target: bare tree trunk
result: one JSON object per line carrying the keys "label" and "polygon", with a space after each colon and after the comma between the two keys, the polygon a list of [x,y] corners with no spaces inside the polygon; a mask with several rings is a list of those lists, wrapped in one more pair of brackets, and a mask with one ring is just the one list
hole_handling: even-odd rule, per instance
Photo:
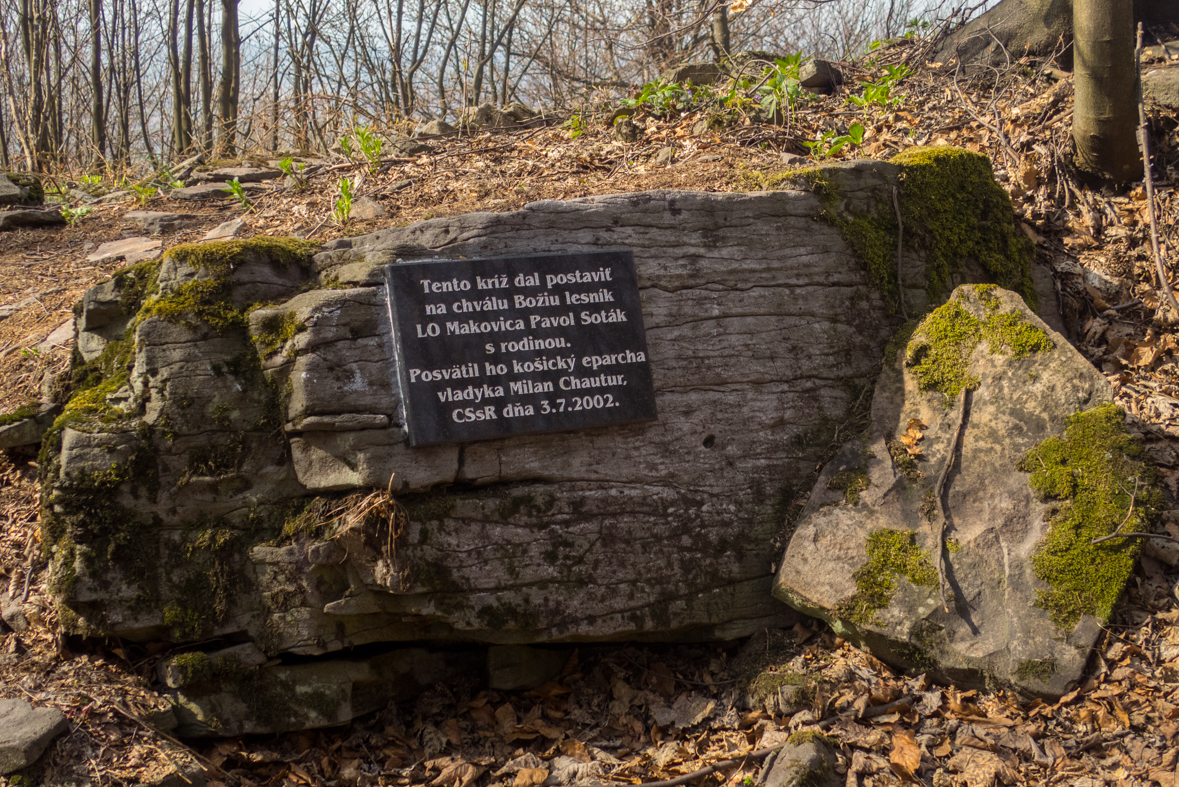
{"label": "bare tree trunk", "polygon": [[141,131],[144,145],[149,160],[154,168],[158,168],[158,161],[152,144],[147,122],[147,115],[144,98],[142,68],[140,53],[140,30],[137,0],[130,0],[130,16],[132,27],[132,55],[137,95]]}
{"label": "bare tree trunk", "polygon": [[730,54],[730,30],[727,3],[723,2],[713,12],[710,29],[709,44],[716,62],[720,62]]}
{"label": "bare tree trunk", "polygon": [[1072,132],[1076,150],[1076,163],[1080,169],[1100,178],[1124,183],[1137,180],[1143,171],[1136,141],[1136,104],[1137,86],[1134,59],[1134,21],[1132,4],[1123,0],[1073,0],[1075,97]]}
{"label": "bare tree trunk", "polygon": [[185,50],[182,60],[179,47],[180,0],[171,0],[169,11],[169,24],[168,37],[172,90],[173,153],[178,157],[190,152],[192,145],[191,91],[190,85],[191,67],[191,41],[193,6],[192,0],[186,0]]}
{"label": "bare tree trunk", "polygon": [[92,90],[92,105],[91,121],[92,143],[94,147],[94,157],[92,166],[96,171],[102,167],[106,154],[106,130],[104,120],[104,109],[101,51],[102,27],[102,0],[89,0],[91,38],[91,54],[90,71]]}
{"label": "bare tree trunk", "polygon": [[279,113],[280,87],[279,55],[280,51],[280,16],[282,0],[275,0],[274,13],[274,35],[272,55],[272,66],[271,81],[272,85],[271,108],[271,125],[270,146],[271,152],[277,152],[279,145],[279,127],[280,117]]}
{"label": "bare tree trunk", "polygon": [[220,119],[220,129],[218,148],[222,155],[232,155],[236,148],[236,140],[240,79],[240,40],[238,18],[238,0],[221,0],[222,10],[222,33],[221,38],[222,60],[221,75],[218,92],[218,103]]}
{"label": "bare tree trunk", "polygon": [[201,103],[202,119],[198,147],[202,153],[212,153],[214,116],[212,103],[213,97],[210,44],[212,16],[211,6],[204,0],[196,0],[198,64],[198,75]]}

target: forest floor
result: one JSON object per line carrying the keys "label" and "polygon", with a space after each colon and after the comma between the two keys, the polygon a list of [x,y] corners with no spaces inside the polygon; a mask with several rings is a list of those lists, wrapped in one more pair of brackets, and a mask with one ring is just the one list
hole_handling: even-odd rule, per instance
{"label": "forest floor", "polygon": [[[1148,784],[1179,787],[1179,551],[1152,541],[1094,654],[1087,682],[1056,702],[1026,699],[1003,690],[965,691],[898,673],[815,623],[738,642],[676,646],[582,645],[556,680],[529,693],[485,691],[475,676],[341,728],[213,741],[177,741],[146,723],[165,704],[151,687],[154,664],[169,652],[167,643],[81,642],[61,638],[39,548],[37,468],[31,457],[0,456],[0,582],[29,604],[29,629],[0,634],[0,695],[60,708],[71,726],[35,767],[0,784],[427,785],[637,784],[680,776],[724,760],[736,760],[696,784],[754,784],[762,764],[758,752],[820,722],[837,753],[839,778],[849,785]],[[1069,168],[1072,76],[1028,62],[968,77],[920,63],[920,46],[894,46],[868,61],[842,64],[847,84],[832,95],[799,102],[786,125],[763,124],[707,100],[658,115],[642,109],[632,118],[642,131],[638,142],[618,142],[609,123],[612,107],[584,110],[571,122],[449,138],[417,157],[384,160],[373,174],[367,166],[327,159],[304,192],[272,183],[245,213],[234,203],[195,207],[156,195],[142,209],[202,213],[208,221],[163,239],[164,247],[197,240],[226,218],[244,217],[247,235],[301,233],[319,241],[473,210],[510,211],[534,201],[659,188],[750,192],[774,182],[773,175],[804,163],[805,142],[863,123],[865,138],[831,158],[886,158],[913,144],[951,144],[990,155],[998,182],[1011,194],[1020,225],[1056,278],[1064,324],[1076,346],[1106,374],[1166,481],[1172,509],[1159,527],[1179,537],[1179,328],[1158,300],[1144,191],[1089,189]],[[0,412],[36,398],[43,384],[68,367],[71,311],[84,292],[123,264],[86,261],[100,243],[140,234],[122,220],[134,201],[100,205],[72,226],[14,231],[0,236],[0,303],[20,306],[0,321]],[[1179,247],[1179,123],[1173,113],[1149,106],[1156,157],[1157,222],[1165,257]],[[749,676],[765,670],[815,675],[818,688],[798,713],[774,692],[743,708]],[[847,105],[846,97],[906,58],[916,72],[893,89],[904,101],[884,114]],[[351,176],[354,195],[375,198],[390,214],[381,220],[340,225],[329,219],[337,178]]]}

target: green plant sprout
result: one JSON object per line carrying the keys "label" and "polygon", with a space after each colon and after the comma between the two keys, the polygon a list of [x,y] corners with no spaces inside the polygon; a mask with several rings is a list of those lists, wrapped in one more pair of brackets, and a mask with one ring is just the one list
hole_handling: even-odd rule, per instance
{"label": "green plant sprout", "polygon": [[304,191],[307,186],[306,165],[301,162],[296,165],[290,156],[281,160],[278,165],[279,169],[289,178],[294,185],[297,191]]}
{"label": "green plant sprout", "polygon": [[796,53],[783,58],[776,59],[774,66],[766,68],[762,74],[763,79],[758,91],[762,94],[761,103],[762,107],[772,113],[780,111],[787,120],[792,115],[795,103],[802,98],[809,98],[810,94],[800,88],[800,68],[808,59],[800,53]]}
{"label": "green plant sprout", "polygon": [[850,96],[846,101],[866,110],[874,104],[881,106],[881,114],[901,107],[906,96],[902,95],[892,95],[892,90],[900,81],[913,74],[907,65],[902,64],[895,66],[885,66],[885,75],[874,81],[861,81],[860,85],[865,89],[861,96]]}
{"label": "green plant sprout", "polygon": [[73,226],[82,218],[93,211],[93,207],[83,207],[73,208],[67,204],[61,206],[60,210],[63,217],[66,221],[68,225]]}
{"label": "green plant sprout", "polygon": [[86,174],[79,177],[79,182],[83,185],[100,185],[103,181],[102,175],[92,174]]}
{"label": "green plant sprout", "polygon": [[836,136],[835,131],[826,131],[819,140],[803,142],[814,159],[820,161],[835,155],[839,150],[848,145],[854,145],[858,146],[862,144],[865,130],[862,124],[854,123],[850,126],[847,134]]}
{"label": "green plant sprout", "polygon": [[184,187],[184,183],[176,178],[170,169],[166,167],[161,170],[158,176],[169,189],[176,189]]}
{"label": "green plant sprout", "polygon": [[380,158],[383,145],[383,140],[373,132],[372,127],[356,125],[355,131],[362,153],[368,161],[370,172],[375,172],[380,162]]}
{"label": "green plant sprout", "polygon": [[352,147],[351,139],[350,135],[346,134],[340,138],[340,148],[345,157],[352,159],[354,155],[354,151]]}
{"label": "green plant sprout", "polygon": [[568,139],[574,139],[583,134],[585,130],[585,123],[582,117],[581,110],[575,112],[562,124],[561,128],[570,132]]}
{"label": "green plant sprout", "polygon": [[155,196],[158,192],[157,188],[149,184],[141,185],[134,183],[127,183],[128,187],[134,192],[138,201],[141,206],[145,206],[151,198]]}
{"label": "green plant sprout", "polygon": [[643,86],[638,97],[623,99],[620,103],[625,107],[645,108],[653,114],[662,116],[671,112],[688,108],[693,102],[703,98],[711,98],[711,90],[692,85],[690,80],[682,84],[665,82],[661,80],[656,80]]}
{"label": "green plant sprout", "polygon": [[237,199],[243,211],[253,211],[254,207],[246,195],[242,185],[236,175],[233,180],[225,182],[226,189],[222,189]]}
{"label": "green plant sprout", "polygon": [[340,226],[346,225],[349,220],[353,201],[351,189],[353,184],[350,179],[346,177],[341,177],[337,185],[338,194],[333,202],[332,217]]}

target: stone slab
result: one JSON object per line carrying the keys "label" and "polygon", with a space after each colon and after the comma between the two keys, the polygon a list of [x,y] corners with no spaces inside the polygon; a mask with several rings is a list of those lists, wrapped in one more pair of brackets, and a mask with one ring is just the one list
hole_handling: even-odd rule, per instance
{"label": "stone slab", "polygon": [[0,775],[6,775],[27,767],[37,760],[53,740],[66,731],[69,725],[62,711],[51,708],[37,708],[22,700],[12,699],[0,699]]}
{"label": "stone slab", "polygon": [[206,218],[198,214],[192,214],[172,212],[144,211],[129,211],[122,216],[124,221],[135,225],[149,234],[156,235],[176,232],[182,229],[198,224]]}
{"label": "stone slab", "polygon": [[29,228],[64,225],[66,224],[66,220],[59,209],[53,208],[51,209],[32,209],[0,211],[0,231],[11,230],[21,228]]}
{"label": "stone slab", "polygon": [[144,237],[134,237],[111,241],[102,244],[86,258],[89,262],[101,264],[124,260],[128,266],[157,258],[162,250],[161,240]]}

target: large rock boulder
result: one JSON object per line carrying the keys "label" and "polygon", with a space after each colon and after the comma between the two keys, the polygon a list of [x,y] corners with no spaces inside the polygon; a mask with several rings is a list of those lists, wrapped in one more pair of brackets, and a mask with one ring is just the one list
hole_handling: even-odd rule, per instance
{"label": "large rock boulder", "polygon": [[[508,214],[479,213],[418,223],[314,248],[304,242],[262,238],[174,247],[161,261],[128,268],[87,293],[81,313],[72,395],[43,446],[44,535],[65,623],[74,632],[193,642],[220,635],[254,643],[268,655],[321,656],[375,642],[458,641],[512,644],[571,641],[728,639],[793,620],[797,614],[770,595],[772,561],[780,551],[784,514],[865,396],[890,333],[900,324],[898,294],[915,310],[938,298],[949,283],[990,278],[1029,288],[1030,248],[1014,234],[1011,213],[982,156],[946,150],[887,164],[872,161],[791,176],[789,190],[739,194],[655,192],[538,203]],[[622,247],[633,250],[658,414],[657,422],[411,449],[403,420],[382,270],[397,260],[561,253]],[[900,185],[909,243],[898,289],[893,188]],[[932,241],[968,232],[979,222],[971,241],[952,248]],[[336,723],[336,713],[299,716]]]}
{"label": "large rock boulder", "polygon": [[[952,33],[942,44],[933,60],[949,63],[955,60],[965,65],[1005,66],[1025,56],[1044,57],[1056,54],[1062,56],[1062,66],[1071,69],[1072,17],[1072,0],[1005,0]],[[1179,6],[1168,0],[1134,0],[1135,21],[1150,27],[1179,23]]]}
{"label": "large rock boulder", "polygon": [[1012,293],[989,287],[966,286],[919,324],[910,340],[898,343],[876,386],[870,428],[863,437],[849,442],[823,471],[792,536],[775,581],[775,594],[799,609],[828,621],[837,632],[895,665],[940,676],[959,685],[1009,684],[1034,695],[1059,696],[1077,683],[1094,642],[1130,576],[1139,545],[1133,538],[1091,543],[1123,526],[1127,532],[1147,530],[1161,503],[1152,470],[1140,461],[1140,448],[1127,434],[1106,379]]}

